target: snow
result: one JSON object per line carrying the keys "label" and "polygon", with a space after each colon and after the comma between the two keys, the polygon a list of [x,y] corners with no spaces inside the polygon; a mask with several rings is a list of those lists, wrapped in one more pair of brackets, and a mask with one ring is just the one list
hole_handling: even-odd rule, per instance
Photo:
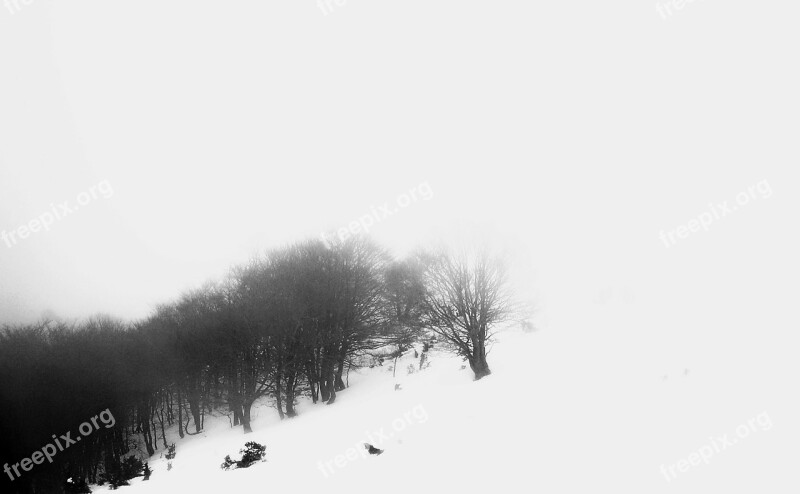
{"label": "snow", "polygon": [[[207,417],[205,433],[177,441],[177,454],[170,472],[158,452],[150,461],[153,476],[146,483],[137,478],[124,492],[219,492],[298,489],[302,493],[324,488],[328,493],[363,492],[609,492],[681,492],[722,491],[743,492],[742,487],[771,485],[763,476],[788,472],[787,458],[775,454],[786,449],[780,429],[787,430],[789,418],[781,415],[779,407],[763,410],[764,400],[753,401],[739,392],[750,388],[727,389],[720,378],[700,363],[648,361],[639,354],[629,355],[623,340],[636,337],[617,308],[603,306],[582,314],[562,315],[560,322],[587,323],[609,317],[617,318],[619,329],[587,332],[579,340],[569,331],[501,332],[488,357],[493,375],[475,383],[463,360],[434,348],[430,353],[430,368],[407,375],[406,368],[419,362],[410,351],[398,361],[397,377],[393,379],[389,360],[379,367],[350,372],[350,385],[331,406],[301,401],[296,419],[280,421],[275,410],[264,404],[254,409],[253,433],[244,436],[240,428],[231,429],[227,416]],[[669,479],[659,468],[677,463],[722,434],[735,435],[738,426],[766,411],[774,428],[757,427],[732,447]],[[243,470],[223,471],[219,468],[226,454],[236,459],[246,440],[266,445],[266,461]],[[384,450],[381,456],[365,455],[364,441]]]}

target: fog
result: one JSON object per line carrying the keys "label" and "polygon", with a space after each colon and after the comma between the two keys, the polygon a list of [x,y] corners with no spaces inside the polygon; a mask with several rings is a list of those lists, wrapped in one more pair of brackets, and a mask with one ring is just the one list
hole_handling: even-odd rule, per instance
{"label": "fog", "polygon": [[[721,334],[751,336],[789,326],[788,304],[798,296],[796,277],[797,148],[788,143],[798,124],[781,117],[797,113],[797,73],[789,68],[788,19],[770,18],[770,30],[763,28],[768,11],[737,1],[720,8],[696,1],[666,18],[645,2],[514,5],[493,6],[476,2],[334,3],[332,9],[312,2],[140,2],[125,4],[91,1],[71,5],[36,0],[0,11],[0,229],[17,235],[0,243],[0,321],[12,324],[47,317],[78,318],[100,313],[136,320],[184,290],[225,275],[229,267],[264,249],[340,230],[368,215],[377,218],[366,233],[399,255],[455,232],[469,232],[513,248],[516,272],[525,274],[540,306],[541,328],[582,314],[614,297],[625,297],[632,312],[648,319],[648,333],[662,335],[665,347],[712,349]],[[22,237],[17,229],[56,212],[65,201],[79,208]],[[704,223],[719,202],[735,204],[741,192],[750,196],[737,210]],[[387,203],[394,212],[384,217],[378,210]]]}
{"label": "fog", "polygon": [[[304,0],[261,2],[3,0],[0,4],[0,328],[45,319],[75,321],[102,314],[126,321],[143,320],[159,305],[226,273],[260,252],[304,240],[367,235],[399,257],[434,245],[487,244],[506,255],[517,295],[537,308],[525,352],[510,343],[488,358],[503,369],[502,353],[530,358],[531,389],[521,373],[516,426],[503,409],[509,397],[498,394],[490,437],[496,445],[495,422],[522,430],[560,420],[578,441],[529,442],[522,452],[513,433],[495,455],[516,465],[540,455],[588,483],[620,474],[671,493],[673,477],[662,477],[658,463],[680,465],[713,434],[734,431],[750,417],[769,417],[771,433],[676,481],[709,487],[784,480],[797,462],[796,338],[800,240],[797,217],[800,210],[797,31],[790,3],[727,1],[532,2]],[[37,362],[7,364],[39,377]],[[446,443],[417,446],[448,458]],[[26,381],[8,381],[7,389],[38,390]],[[55,379],[41,389],[65,390]]]}

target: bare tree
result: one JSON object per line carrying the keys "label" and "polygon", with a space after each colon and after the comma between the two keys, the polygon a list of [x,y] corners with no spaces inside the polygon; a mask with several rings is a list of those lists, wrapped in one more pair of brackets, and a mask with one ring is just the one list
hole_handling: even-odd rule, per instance
{"label": "bare tree", "polygon": [[501,259],[492,256],[486,251],[475,253],[465,251],[457,254],[441,253],[426,256],[425,282],[426,289],[424,326],[446,342],[451,349],[468,360],[477,381],[491,373],[486,357],[487,353],[486,345],[491,342],[494,331],[498,325],[511,319],[515,313],[504,263]]}

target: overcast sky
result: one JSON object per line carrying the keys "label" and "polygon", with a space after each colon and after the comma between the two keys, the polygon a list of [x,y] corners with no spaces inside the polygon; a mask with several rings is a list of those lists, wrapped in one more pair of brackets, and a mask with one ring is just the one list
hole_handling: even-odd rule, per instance
{"label": "overcast sky", "polygon": [[[530,270],[549,317],[580,317],[581,308],[617,302],[630,304],[669,345],[704,340],[703,352],[713,348],[721,331],[749,333],[770,322],[785,328],[787,307],[798,298],[798,78],[794,21],[773,3],[696,1],[662,16],[654,2],[485,2],[461,1],[347,2],[325,8],[310,0],[265,2],[140,1],[132,2],[34,0],[0,9],[0,230],[18,235],[0,243],[0,321],[28,321],[47,313],[73,319],[100,312],[131,319],[145,316],[156,305],[223,273],[256,251],[341,228],[388,203],[394,213],[375,222],[369,234],[399,254],[451,230],[475,229],[515,246],[519,270]],[[693,221],[749,189],[750,200],[699,230]],[[21,239],[18,229],[67,203],[73,211]],[[415,200],[400,208],[397,197],[416,189]]]}
{"label": "overcast sky", "polygon": [[[0,324],[28,322],[47,316],[73,319],[103,313],[133,321],[262,250],[375,219],[368,234],[399,255],[438,239],[470,233],[511,249],[515,281],[528,281],[525,294],[535,296],[538,345],[563,363],[538,379],[560,386],[572,382],[558,372],[595,385],[597,396],[587,401],[564,386],[565,401],[552,406],[583,420],[599,409],[656,441],[667,464],[702,445],[708,435],[731,431],[749,418],[768,411],[776,430],[691,477],[696,493],[742,488],[735,473],[771,472],[760,485],[796,469],[800,408],[796,399],[800,232],[800,146],[797,3],[784,0],[452,1],[331,0],[214,1],[0,0]],[[639,464],[637,445],[616,442],[607,446],[620,469]],[[673,492],[654,464],[621,473],[646,478]],[[582,444],[568,444],[568,458],[580,457]]]}

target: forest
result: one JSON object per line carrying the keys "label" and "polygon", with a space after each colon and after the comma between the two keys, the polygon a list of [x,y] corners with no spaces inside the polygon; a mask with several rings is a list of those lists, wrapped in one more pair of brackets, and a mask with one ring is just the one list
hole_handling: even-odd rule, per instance
{"label": "forest", "polygon": [[[0,406],[2,410],[0,464],[7,467],[2,479],[3,492],[64,492],[65,485],[113,483],[121,480],[132,456],[143,461],[157,452],[169,450],[166,430],[176,427],[181,437],[202,433],[206,414],[227,414],[232,427],[251,432],[251,409],[257,400],[267,399],[281,419],[293,418],[298,397],[307,396],[316,404],[333,405],[348,385],[348,372],[403,353],[415,343],[435,341],[464,358],[477,380],[491,374],[486,355],[496,327],[523,316],[511,292],[503,259],[484,250],[454,251],[443,248],[419,251],[397,260],[386,249],[360,236],[332,243],[311,239],[266,252],[230,269],[229,274],[155,307],[147,318],[129,322],[102,315],[74,322],[42,320],[32,324],[5,326],[0,332]],[[80,439],[46,457],[32,455],[68,431]],[[82,424],[104,412],[100,426],[85,435]],[[35,464],[19,462],[31,456]]]}

